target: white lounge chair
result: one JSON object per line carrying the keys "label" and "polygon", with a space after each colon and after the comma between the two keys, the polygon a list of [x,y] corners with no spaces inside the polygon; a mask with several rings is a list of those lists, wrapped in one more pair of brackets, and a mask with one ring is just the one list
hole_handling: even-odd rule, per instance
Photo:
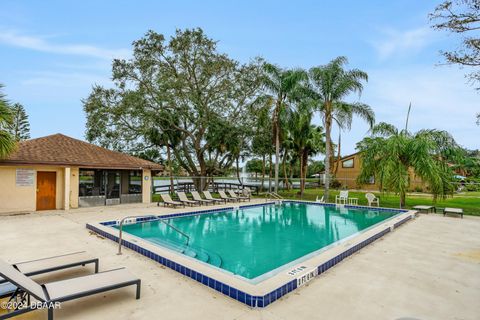
{"label": "white lounge chair", "polygon": [[141,280],[131,274],[125,268],[116,269],[85,276],[59,281],[47,283],[40,285],[4,261],[0,259],[0,275],[18,288],[12,295],[11,300],[24,302],[25,308],[10,310],[5,314],[0,315],[0,319],[5,319],[13,317],[35,310],[35,304],[27,303],[34,299],[44,305],[48,306],[48,319],[53,320],[54,311],[53,307],[58,303],[76,299],[133,285],[136,285],[136,299],[140,299]]}
{"label": "white lounge chair", "polygon": [[201,202],[199,203],[204,203],[208,205],[209,204],[214,204],[214,200],[204,199],[203,199],[197,191],[192,191],[191,193],[194,200]]}
{"label": "white lounge chair", "polygon": [[221,190],[218,191],[218,192],[221,199],[222,199],[229,202],[232,201],[230,202],[235,202],[240,201],[238,200],[240,199],[235,197],[235,198],[227,196],[225,192]]}
{"label": "white lounge chair", "polygon": [[209,191],[205,190],[207,191],[203,191],[203,193],[206,199],[209,200],[216,202],[214,203],[218,202],[222,202],[226,203],[226,200],[222,199],[215,198],[211,195]]}
{"label": "white lounge chair", "polygon": [[378,198],[372,193],[366,193],[365,196],[367,200],[368,204],[370,207],[375,204],[378,208],[379,206],[379,198]]}
{"label": "white lounge chair", "polygon": [[187,198],[186,194],[183,192],[177,192],[178,197],[181,203],[187,204],[191,206],[198,205],[200,204],[200,202],[195,200],[191,200]]}
{"label": "white lounge chair", "polygon": [[336,204],[344,204],[344,205],[348,204],[348,190],[344,190],[340,191],[339,195],[336,196],[335,201]]}
{"label": "white lounge chair", "polygon": [[[166,206],[170,206],[174,207],[181,206],[185,207],[185,204],[181,202],[172,200],[171,196],[168,194],[160,194],[161,197],[163,201],[163,204],[166,208]],[[157,203],[157,206],[159,206],[159,203]]]}
{"label": "white lounge chair", "polygon": [[229,190],[227,191],[230,196],[230,197],[238,199],[238,201],[250,201],[250,197],[244,196],[243,196],[236,194],[233,190]]}
{"label": "white lounge chair", "polygon": [[323,195],[320,199],[317,195],[315,202],[318,203],[325,203],[324,197]]}

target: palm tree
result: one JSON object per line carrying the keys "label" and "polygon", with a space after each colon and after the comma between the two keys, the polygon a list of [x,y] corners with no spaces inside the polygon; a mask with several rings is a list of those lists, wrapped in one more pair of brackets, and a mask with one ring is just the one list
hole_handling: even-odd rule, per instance
{"label": "palm tree", "polygon": [[[9,132],[9,128],[13,125],[13,120],[12,113],[9,106],[4,94],[0,91],[0,159],[4,158],[14,150],[16,145],[15,140]],[[0,84],[0,90],[4,87]]]}
{"label": "palm tree", "polygon": [[357,148],[361,153],[362,169],[358,178],[358,183],[367,183],[373,176],[379,184],[381,190],[394,191],[400,195],[400,208],[404,207],[411,173],[415,174],[425,182],[436,200],[438,196],[444,197],[453,191],[452,177],[453,173],[446,160],[448,156],[458,148],[456,143],[450,134],[444,131],[432,129],[428,130],[421,130],[414,134],[410,133],[407,129],[399,130],[392,125],[385,123],[380,123],[372,128],[372,135],[365,138],[357,144]]}
{"label": "palm tree", "polygon": [[374,123],[374,113],[368,105],[360,103],[349,103],[342,100],[351,93],[356,93],[361,94],[363,89],[363,82],[368,80],[368,75],[364,72],[358,69],[346,70],[344,68],[348,61],[346,57],[341,56],[336,58],[326,65],[311,68],[309,71],[310,93],[312,99],[317,109],[322,115],[325,127],[326,142],[325,159],[325,199],[329,200],[329,194],[332,146],[331,132],[333,121],[340,121],[340,118],[350,115],[355,115],[359,116],[365,120],[372,126]]}
{"label": "palm tree", "polygon": [[318,126],[312,125],[313,111],[308,100],[303,100],[298,103],[296,109],[288,112],[288,120],[286,128],[288,137],[287,142],[289,149],[295,153],[295,158],[299,160],[300,174],[300,194],[303,195],[307,174],[307,169],[309,157],[314,155],[324,150],[324,139],[323,128]]}
{"label": "palm tree", "polygon": [[274,101],[274,109],[272,115],[272,121],[274,133],[275,145],[275,154],[276,158],[275,163],[275,184],[274,191],[278,192],[279,165],[280,151],[280,129],[281,125],[280,120],[280,116],[283,110],[288,108],[292,93],[299,88],[301,84],[307,76],[304,70],[285,70],[273,64],[265,63],[264,68],[265,76],[263,80],[264,86],[268,92],[266,97]]}

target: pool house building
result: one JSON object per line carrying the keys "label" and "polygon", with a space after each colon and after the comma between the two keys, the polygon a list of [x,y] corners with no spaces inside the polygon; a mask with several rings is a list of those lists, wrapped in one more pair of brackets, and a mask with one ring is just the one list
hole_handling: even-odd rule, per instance
{"label": "pool house building", "polygon": [[67,210],[72,208],[109,205],[125,203],[147,203],[151,202],[152,185],[151,178],[153,173],[164,170],[162,165],[119,152],[113,151],[60,134],[56,134],[39,138],[19,142],[16,150],[5,159],[0,160],[0,212],[12,212],[63,209]]}

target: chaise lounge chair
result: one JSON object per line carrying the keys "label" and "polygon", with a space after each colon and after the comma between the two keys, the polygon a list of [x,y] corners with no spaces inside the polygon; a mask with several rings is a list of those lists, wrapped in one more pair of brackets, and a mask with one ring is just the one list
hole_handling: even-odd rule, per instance
{"label": "chaise lounge chair", "polygon": [[242,196],[238,195],[232,190],[228,190],[228,194],[233,198],[239,199],[237,200],[240,201],[242,200],[245,201],[250,201],[250,197]]}
{"label": "chaise lounge chair", "polygon": [[209,200],[210,200],[216,203],[217,202],[222,202],[226,203],[226,200],[225,199],[221,199],[215,198],[211,195],[209,191],[203,191],[203,193],[206,199]]}
{"label": "chaise lounge chair", "polygon": [[[169,194],[160,194],[161,197],[163,201],[164,206],[170,206],[174,207],[181,206],[186,207],[184,206],[186,205],[181,202],[172,200]],[[160,204],[160,202],[158,202],[157,205],[158,207]]]}
{"label": "chaise lounge chair", "polygon": [[[70,279],[48,283],[40,285],[4,261],[0,259],[0,275],[18,288],[12,296],[12,300],[18,298],[25,302],[30,302],[32,298],[44,305],[48,306],[48,319],[53,320],[53,313],[55,304],[121,288],[133,285],[136,285],[136,299],[140,299],[141,280],[131,274],[125,268],[116,269],[85,276]],[[26,308],[11,310],[7,313],[0,316],[1,320],[6,319],[35,310],[36,305],[26,304]]]}
{"label": "chaise lounge chair", "polygon": [[200,203],[204,203],[208,205],[209,204],[214,204],[214,200],[205,199],[201,198],[200,194],[196,191],[192,191],[191,193],[193,198],[195,201],[199,201]]}
{"label": "chaise lounge chair", "polygon": [[227,196],[225,192],[221,190],[218,191],[218,192],[221,199],[225,200],[227,202],[228,200],[228,202],[232,201],[230,202],[236,202],[240,200],[237,198]]}
{"label": "chaise lounge chair", "polygon": [[182,204],[187,204],[191,206],[198,205],[200,204],[200,201],[193,200],[189,200],[184,192],[177,192],[177,194],[179,198],[180,202],[184,203]]}
{"label": "chaise lounge chair", "polygon": [[[27,276],[32,276],[66,269],[94,263],[95,267],[95,273],[98,273],[99,265],[99,259],[90,256],[84,251],[79,252],[75,252],[67,254],[50,257],[34,260],[21,262],[12,264],[15,269]],[[6,280],[0,277],[0,298],[2,298],[11,295],[17,288]]]}

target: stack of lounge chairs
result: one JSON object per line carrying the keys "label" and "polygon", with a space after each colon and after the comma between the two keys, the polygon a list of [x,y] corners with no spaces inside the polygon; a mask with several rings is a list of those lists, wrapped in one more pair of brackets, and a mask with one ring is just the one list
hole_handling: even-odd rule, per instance
{"label": "stack of lounge chairs", "polygon": [[[6,319],[35,310],[35,304],[30,303],[35,301],[48,307],[48,319],[53,320],[54,306],[59,303],[113,290],[130,286],[136,286],[136,299],[140,299],[141,280],[129,272],[124,268],[120,268],[99,272],[99,259],[89,256],[84,252],[76,252],[63,255],[18,263],[10,264],[0,259],[0,298],[10,297],[10,301],[24,302],[25,308],[12,309],[0,315],[0,319]],[[47,283],[39,283],[30,278],[33,276],[86,265],[94,263],[95,273],[88,275]]]}
{"label": "stack of lounge chairs", "polygon": [[[236,192],[233,190],[224,191],[220,190],[218,192],[218,198],[213,197],[209,191],[203,191],[204,198],[196,191],[191,191],[191,198],[189,198],[185,192],[177,192],[178,200],[173,200],[169,194],[160,194],[161,199],[164,206],[178,207],[193,206],[205,205],[221,203],[234,202],[249,201],[251,200],[250,193],[243,193],[239,190]],[[160,206],[161,202],[157,202],[157,206]]]}

